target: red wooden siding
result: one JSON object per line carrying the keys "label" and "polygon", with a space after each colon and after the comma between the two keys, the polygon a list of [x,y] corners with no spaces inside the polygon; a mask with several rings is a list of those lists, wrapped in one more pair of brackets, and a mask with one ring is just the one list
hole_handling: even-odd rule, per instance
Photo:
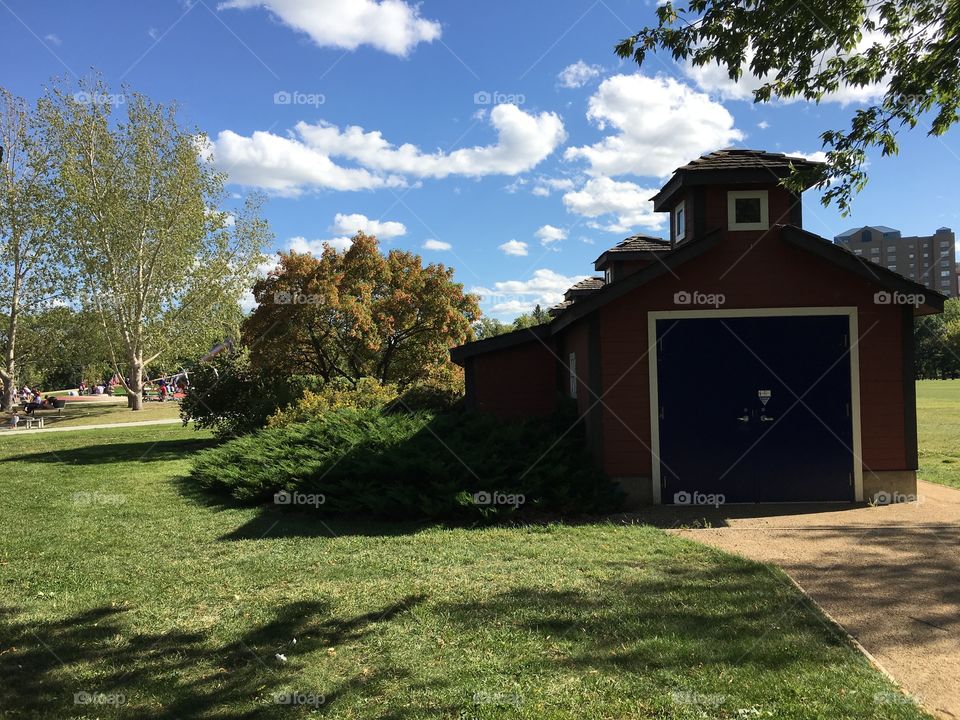
{"label": "red wooden siding", "polygon": [[[696,309],[673,301],[677,291],[725,294],[724,309],[745,308],[859,306],[862,454],[864,465],[872,470],[907,469],[905,441],[900,307],[874,304],[875,286],[780,240],[778,230],[767,232],[731,232],[718,247],[676,269],[675,276],[668,274],[601,308],[601,343],[603,350],[602,388],[605,393],[603,422],[604,470],[611,476],[649,476],[652,472],[646,311]],[[774,199],[771,192],[771,215],[775,218]]]}
{"label": "red wooden siding", "polygon": [[550,414],[555,409],[557,393],[556,361],[552,351],[536,340],[501,350],[478,355],[471,359],[473,376],[475,406],[477,410],[492,413],[502,417],[524,417]]}

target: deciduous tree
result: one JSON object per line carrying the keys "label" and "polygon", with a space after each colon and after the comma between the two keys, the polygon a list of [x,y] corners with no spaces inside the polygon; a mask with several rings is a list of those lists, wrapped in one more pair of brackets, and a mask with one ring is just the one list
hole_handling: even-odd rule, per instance
{"label": "deciduous tree", "polygon": [[258,306],[244,324],[244,340],[256,365],[287,373],[314,373],[328,380],[342,376],[354,382],[365,376],[403,387],[427,375],[431,367],[448,363],[448,349],[472,337],[471,324],[480,315],[476,296],[465,294],[462,285],[453,281],[453,270],[440,264],[423,265],[420,256],[396,249],[382,255],[375,237],[357,233],[350,248],[341,253],[327,246],[321,256],[281,252],[278,267],[252,289]]}
{"label": "deciduous tree", "polygon": [[810,169],[802,179],[796,172],[791,184],[799,189],[804,179],[814,180],[827,190],[822,199],[825,205],[835,200],[842,213],[848,213],[852,196],[865,186],[867,151],[877,147],[884,156],[898,152],[898,134],[930,116],[930,135],[942,135],[957,121],[960,104],[960,1],[950,0],[689,0],[684,7],[668,1],[657,7],[658,25],[645,28],[620,42],[615,49],[620,58],[632,58],[642,65],[650,52],[665,50],[678,60],[691,62],[695,66],[721,65],[734,81],[750,75],[758,81],[753,93],[755,102],[766,102],[775,97],[818,101],[844,87],[882,86],[881,99],[855,111],[849,130],[825,131],[821,136],[829,164],[824,170]]}
{"label": "deciduous tree", "polygon": [[260,200],[253,196],[234,217],[222,210],[224,176],[213,169],[205,135],[180,125],[176,105],[164,106],[126,88],[121,95],[112,95],[102,81],[82,82],[76,92],[63,86],[54,87],[41,102],[46,138],[56,158],[58,176],[66,199],[64,235],[71,240],[71,258],[83,284],[83,298],[100,316],[104,337],[133,409],[140,407],[144,368],[174,344],[178,335],[191,332],[191,321],[205,323],[218,308],[233,308],[253,278],[271,234],[260,214]]}
{"label": "deciduous tree", "polygon": [[68,288],[64,271],[64,256],[54,226],[60,197],[53,180],[53,166],[51,154],[39,133],[36,113],[23,101],[0,87],[0,223],[0,314],[2,318],[0,341],[3,356],[0,377],[3,385],[0,408],[7,411],[12,405],[18,365],[23,349],[19,342],[21,317],[65,295]]}

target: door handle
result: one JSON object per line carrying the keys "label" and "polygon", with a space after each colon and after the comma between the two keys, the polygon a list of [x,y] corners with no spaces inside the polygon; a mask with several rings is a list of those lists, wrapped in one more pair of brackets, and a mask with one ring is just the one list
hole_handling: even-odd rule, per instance
{"label": "door handle", "polygon": [[749,415],[745,415],[738,417],[737,420],[744,423],[749,422]]}
{"label": "door handle", "polygon": [[776,419],[775,418],[764,415],[766,414],[761,414],[760,419],[761,422],[772,422]]}

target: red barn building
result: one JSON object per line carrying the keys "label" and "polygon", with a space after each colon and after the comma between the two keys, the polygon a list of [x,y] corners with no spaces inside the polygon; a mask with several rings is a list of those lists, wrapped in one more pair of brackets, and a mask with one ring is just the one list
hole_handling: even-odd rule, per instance
{"label": "red barn building", "polygon": [[758,151],[724,150],[706,155],[678,169],[653,199],[655,211],[670,213],[670,240],[634,236],[601,254],[594,266],[601,274],[570,287],[548,324],[462,345],[450,351],[454,361],[465,368],[468,407],[506,417],[550,414],[564,398],[573,398],[586,425],[588,442],[604,472],[619,482],[633,504],[714,502],[718,494],[726,502],[861,501],[881,493],[916,494],[917,445],[913,361],[913,317],[942,311],[945,297],[803,229],[801,198],[780,184],[794,166],[810,165],[805,159]]}

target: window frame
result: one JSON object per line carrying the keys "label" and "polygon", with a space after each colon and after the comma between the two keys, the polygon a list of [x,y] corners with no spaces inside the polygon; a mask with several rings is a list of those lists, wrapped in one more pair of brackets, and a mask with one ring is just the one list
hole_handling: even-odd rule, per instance
{"label": "window frame", "polygon": [[[685,202],[682,201],[674,207],[672,215],[673,234],[675,242],[682,242],[686,237],[686,223]],[[681,221],[683,225],[682,232],[680,227]]]}
{"label": "window frame", "polygon": [[571,399],[577,399],[577,387],[578,383],[576,361],[576,352],[570,352],[568,358],[569,380],[569,391]]}
{"label": "window frame", "polygon": [[[733,231],[769,230],[769,192],[765,190],[739,190],[739,191],[727,191],[728,230]],[[760,199],[760,221],[753,223],[736,223],[736,201],[742,199]]]}

